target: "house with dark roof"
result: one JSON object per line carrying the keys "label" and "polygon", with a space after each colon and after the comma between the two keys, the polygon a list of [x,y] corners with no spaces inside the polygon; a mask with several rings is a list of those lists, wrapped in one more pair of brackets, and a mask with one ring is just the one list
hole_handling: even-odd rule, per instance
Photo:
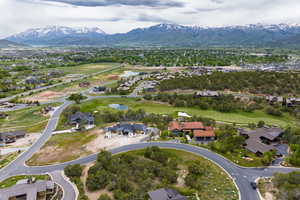
{"label": "house with dark roof", "polygon": [[43,193],[42,197],[48,194],[53,194],[55,185],[53,181],[44,181],[40,180],[32,182],[26,179],[25,180],[17,181],[19,182],[15,185],[7,188],[0,189],[0,199],[3,200],[19,199],[19,200],[23,199],[27,200],[31,200],[42,199],[38,196],[41,196]]}
{"label": "house with dark roof", "polygon": [[276,145],[280,143],[280,139],[284,132],[285,131],[280,128],[259,128],[254,130],[248,131],[242,130],[244,129],[239,130],[240,135],[242,135],[246,137],[246,141],[245,148],[250,151],[258,155],[262,155],[266,152],[271,151],[276,149],[275,146]]}
{"label": "house with dark roof", "polygon": [[94,123],[94,116],[90,113],[83,113],[78,111],[74,114],[70,115],[69,120],[68,124],[69,123],[71,125],[76,125],[80,124],[89,125],[93,125]]}
{"label": "house with dark roof", "polygon": [[162,188],[157,190],[148,192],[148,194],[151,200],[187,200],[187,197],[183,196],[180,194],[175,190],[166,188]]}
{"label": "house with dark roof", "polygon": [[5,144],[12,143],[16,141],[17,139],[25,137],[26,133],[24,130],[19,130],[21,131],[4,132],[0,132],[0,143]]}
{"label": "house with dark roof", "polygon": [[92,91],[95,93],[103,93],[108,89],[106,87],[102,86],[98,86],[94,87]]}
{"label": "house with dark roof", "polygon": [[120,123],[116,125],[111,127],[106,128],[105,132],[116,133],[120,135],[133,136],[137,134],[146,134],[148,129],[146,128],[148,127],[143,124],[134,124],[124,123]]}

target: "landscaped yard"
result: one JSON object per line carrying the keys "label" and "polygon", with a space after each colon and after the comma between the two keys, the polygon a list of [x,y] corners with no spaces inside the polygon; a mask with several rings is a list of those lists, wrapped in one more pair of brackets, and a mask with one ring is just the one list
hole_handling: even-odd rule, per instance
{"label": "landscaped yard", "polygon": [[39,106],[29,107],[24,109],[8,112],[7,111],[8,117],[5,119],[0,119],[0,131],[4,131],[21,130],[25,130],[28,132],[39,132],[43,130],[47,124],[48,122],[49,117],[47,116],[42,115],[40,111],[44,107],[49,105],[54,106],[58,106],[61,104],[59,103],[53,103],[55,104],[51,104]]}
{"label": "landscaped yard", "polygon": [[17,176],[11,177],[1,182],[0,183],[0,188],[3,188],[10,187],[16,184],[19,180],[31,178],[29,177],[35,177],[37,181],[38,180],[50,180],[50,176],[48,175],[19,175],[21,176]]}
{"label": "landscaped yard", "polygon": [[[267,124],[272,125],[278,125],[284,127],[293,126],[297,123],[295,119],[287,114],[286,113],[281,117],[272,116],[267,114],[262,111],[256,111],[252,113],[245,112],[223,113],[217,111],[211,110],[203,110],[196,108],[178,107],[174,107],[168,104],[161,103],[150,101],[145,101],[133,98],[108,98],[104,99],[98,99],[82,103],[80,106],[82,112],[90,112],[99,111],[107,109],[112,109],[107,106],[110,104],[123,104],[127,106],[131,109],[137,110],[138,109],[143,109],[147,112],[152,113],[167,114],[171,114],[176,115],[178,111],[182,111],[187,113],[191,115],[196,115],[200,116],[214,119],[218,122],[225,123],[234,123],[245,126],[251,123],[256,123],[262,120]],[[60,125],[62,125],[62,118]]]}

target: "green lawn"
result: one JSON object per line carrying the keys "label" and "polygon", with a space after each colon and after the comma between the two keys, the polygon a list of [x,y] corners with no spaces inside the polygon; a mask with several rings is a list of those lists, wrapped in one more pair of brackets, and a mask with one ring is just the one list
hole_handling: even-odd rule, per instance
{"label": "green lawn", "polygon": [[[15,111],[7,112],[8,116],[8,118],[4,119],[0,119],[0,131],[24,130],[28,132],[38,132],[43,130],[47,123],[49,117],[43,116],[40,112],[41,108],[46,106],[48,105],[41,105],[43,106],[38,106],[30,107],[23,109]],[[61,105],[58,103],[54,103],[56,104],[47,104],[49,105],[56,106]]]}
{"label": "green lawn", "polygon": [[172,114],[176,115],[177,112],[180,111],[186,112],[191,115],[196,115],[210,118],[214,119],[219,122],[230,123],[235,123],[241,125],[247,125],[250,123],[256,123],[262,120],[266,122],[266,124],[273,125],[278,125],[282,127],[295,126],[297,122],[294,118],[289,115],[285,113],[282,117],[278,117],[272,116],[267,114],[262,111],[256,111],[252,113],[242,112],[226,113],[222,113],[217,111],[211,110],[203,110],[196,108],[178,107],[174,107],[168,104],[164,104],[156,102],[150,101],[140,101],[139,99],[129,98],[109,98],[105,99],[98,99],[91,101],[85,102],[80,105],[83,112],[92,112],[96,110],[101,111],[99,110],[110,109],[108,106],[110,104],[123,104],[134,110],[139,109],[143,109],[147,112],[151,113],[168,114]]}
{"label": "green lawn", "polygon": [[10,187],[16,184],[19,180],[26,179],[31,178],[29,177],[34,177],[38,180],[50,180],[50,179],[49,175],[19,175],[21,176],[17,176],[11,177],[1,182],[0,183],[0,188],[3,188]]}

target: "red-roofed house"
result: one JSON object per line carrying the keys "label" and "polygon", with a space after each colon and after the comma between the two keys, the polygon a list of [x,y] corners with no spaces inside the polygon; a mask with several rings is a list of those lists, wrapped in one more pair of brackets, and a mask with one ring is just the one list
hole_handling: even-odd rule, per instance
{"label": "red-roofed house", "polygon": [[214,129],[213,127],[205,127],[201,130],[195,130],[193,133],[194,138],[197,140],[210,139],[210,140],[215,138],[215,134]]}
{"label": "red-roofed house", "polygon": [[214,128],[212,127],[202,126],[204,125],[200,122],[182,122],[182,123],[175,121],[169,123],[168,129],[173,135],[177,135],[182,132],[187,134],[188,133],[192,133],[195,139],[198,140],[210,140],[215,138]]}

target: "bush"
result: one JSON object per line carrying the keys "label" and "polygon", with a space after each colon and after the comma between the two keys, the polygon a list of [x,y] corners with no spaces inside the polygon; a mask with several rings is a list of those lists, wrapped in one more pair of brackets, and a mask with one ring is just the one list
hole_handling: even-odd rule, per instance
{"label": "bush", "polygon": [[98,200],[113,200],[110,198],[111,197],[106,194],[103,194],[99,196]]}
{"label": "bush", "polygon": [[65,168],[64,171],[66,175],[67,176],[71,178],[78,177],[80,177],[82,174],[82,167],[78,164],[74,164],[76,165],[70,165]]}

